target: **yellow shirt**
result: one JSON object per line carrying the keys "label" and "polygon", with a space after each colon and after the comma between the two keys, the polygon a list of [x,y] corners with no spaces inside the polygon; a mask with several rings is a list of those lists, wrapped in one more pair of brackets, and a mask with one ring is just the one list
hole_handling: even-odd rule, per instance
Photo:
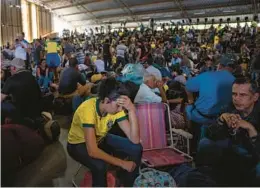
{"label": "yellow shirt", "polygon": [[97,60],[97,56],[95,55],[94,54],[91,58],[91,62],[93,63]]}
{"label": "yellow shirt", "polygon": [[46,45],[45,49],[47,52],[48,53],[57,53],[60,49],[60,48],[57,43],[57,42],[52,41],[48,41]]}
{"label": "yellow shirt", "polygon": [[72,144],[76,144],[83,143],[85,142],[84,133],[84,128],[94,128],[95,130],[96,135],[97,139],[97,143],[101,141],[103,137],[105,137],[107,133],[115,123],[115,122],[119,122],[124,120],[128,118],[127,117],[124,111],[122,111],[116,114],[112,115],[113,114],[108,114],[104,117],[101,117],[100,111],[99,110],[99,106],[100,100],[96,98],[90,98],[81,104],[78,108],[74,114],[70,130],[68,136],[68,142]]}
{"label": "yellow shirt", "polygon": [[214,38],[214,45],[217,45],[219,42],[219,38],[220,37],[216,36]]}
{"label": "yellow shirt", "polygon": [[167,90],[168,91],[169,88],[167,84],[164,84],[163,87],[166,93]]}
{"label": "yellow shirt", "polygon": [[113,56],[112,59],[112,64],[116,64],[116,56]]}

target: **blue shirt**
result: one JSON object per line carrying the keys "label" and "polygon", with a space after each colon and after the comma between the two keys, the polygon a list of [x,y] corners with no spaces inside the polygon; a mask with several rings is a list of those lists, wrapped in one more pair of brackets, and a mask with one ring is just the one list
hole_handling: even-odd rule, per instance
{"label": "blue shirt", "polygon": [[171,63],[172,65],[176,65],[181,63],[181,59],[179,58],[172,58]]}
{"label": "blue shirt", "polygon": [[187,91],[192,92],[199,92],[199,96],[195,103],[196,109],[200,111],[202,114],[209,115],[217,115],[223,110],[231,103],[232,99],[232,87],[234,80],[235,82],[235,77],[229,72],[224,70],[222,71],[210,72],[206,72],[201,74],[196,77],[189,79],[186,83],[186,87]]}

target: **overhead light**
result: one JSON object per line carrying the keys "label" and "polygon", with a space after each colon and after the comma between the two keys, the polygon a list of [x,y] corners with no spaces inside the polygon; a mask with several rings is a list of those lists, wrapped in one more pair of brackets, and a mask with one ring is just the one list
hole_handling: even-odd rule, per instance
{"label": "overhead light", "polygon": [[198,12],[194,13],[194,15],[202,15],[206,13],[204,12]]}
{"label": "overhead light", "polygon": [[236,12],[236,10],[223,10],[223,13],[231,13]]}
{"label": "overhead light", "polygon": [[21,8],[20,5],[16,5],[16,8]]}
{"label": "overhead light", "polygon": [[11,8],[15,6],[13,5],[8,6]]}

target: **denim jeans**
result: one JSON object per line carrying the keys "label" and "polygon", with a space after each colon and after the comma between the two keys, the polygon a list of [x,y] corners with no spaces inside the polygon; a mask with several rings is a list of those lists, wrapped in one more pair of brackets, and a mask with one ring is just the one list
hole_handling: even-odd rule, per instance
{"label": "denim jeans", "polygon": [[169,173],[174,179],[175,180],[178,187],[212,187],[216,186],[216,182],[206,173],[205,174],[199,171],[201,170],[194,168],[193,168],[189,165],[185,163],[183,163],[183,164],[175,166],[169,171]]}
{"label": "denim jeans", "polygon": [[[122,174],[120,171],[120,179],[124,185],[128,187],[132,187],[135,179],[137,177],[141,160],[142,152],[142,148],[141,144],[133,144],[129,139],[118,136],[111,134],[107,134],[103,141],[99,144],[99,148],[103,150],[108,153],[115,155],[120,155],[120,158],[125,159],[123,158],[127,157],[127,159],[136,163],[136,169],[132,172],[128,172],[122,169]],[[85,143],[76,144],[72,144],[68,143],[67,148],[69,154],[72,158],[85,166],[89,168],[92,174],[92,182],[93,186],[102,187],[107,187],[106,177],[107,169],[108,164],[102,160],[93,158],[89,156]]]}
{"label": "denim jeans", "polygon": [[121,63],[122,68],[125,66],[126,62],[124,57],[118,56],[116,61],[115,68],[119,67]]}
{"label": "denim jeans", "polygon": [[45,88],[43,89],[47,89],[50,81],[48,77],[44,76],[41,76],[38,78],[38,82],[39,86]]}
{"label": "denim jeans", "polygon": [[[197,156],[197,160],[196,162],[198,166],[207,166],[211,167],[218,172],[221,177],[227,180],[237,177],[230,181],[235,181],[232,183],[236,183],[241,180],[239,177],[246,178],[241,182],[245,182],[248,186],[249,183],[255,184],[259,183],[260,177],[260,163],[254,163],[252,156],[246,149],[239,145],[234,145],[228,137],[227,139],[214,141],[207,138],[202,138],[199,144]],[[229,176],[231,172],[233,176]],[[233,175],[237,173],[238,176]]]}
{"label": "denim jeans", "polygon": [[105,69],[107,71],[111,68],[112,62],[112,58],[108,56],[104,56],[103,59],[104,57]]}

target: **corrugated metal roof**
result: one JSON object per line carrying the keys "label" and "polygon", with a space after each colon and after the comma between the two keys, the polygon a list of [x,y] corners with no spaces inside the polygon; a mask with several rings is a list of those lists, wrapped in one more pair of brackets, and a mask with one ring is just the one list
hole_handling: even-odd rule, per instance
{"label": "corrugated metal roof", "polygon": [[102,9],[118,8],[119,7],[118,3],[117,3],[113,1],[106,1],[102,2],[92,3],[85,5],[83,5],[91,11],[94,11]]}
{"label": "corrugated metal roof", "polygon": [[[51,0],[42,0],[43,4],[45,2],[48,6],[52,8],[54,12],[58,14],[63,16],[66,20],[70,21],[74,20],[79,21],[83,20],[88,21],[92,21],[93,23],[98,20],[101,24],[104,21],[118,21],[118,18],[122,19],[133,20],[141,20],[151,18],[167,17],[171,17],[174,19],[192,18],[201,17],[193,14],[203,11],[205,12],[204,17],[213,15],[217,16],[226,15],[236,15],[252,13],[253,11],[252,0]],[[231,10],[229,9],[236,10],[233,12],[223,13],[223,10]],[[76,22],[79,24],[82,22]]]}
{"label": "corrugated metal roof", "polygon": [[122,0],[123,2],[130,6],[133,5],[144,4],[153,3],[160,2],[160,0]]}
{"label": "corrugated metal roof", "polygon": [[79,9],[75,7],[71,7],[71,8],[60,9],[56,11],[56,13],[62,15],[71,14],[76,13],[81,11]]}
{"label": "corrugated metal roof", "polygon": [[89,14],[85,13],[81,13],[83,14],[74,15],[66,16],[65,19],[69,21],[81,21],[86,19],[90,19],[91,18]]}
{"label": "corrugated metal roof", "polygon": [[132,11],[137,12],[149,10],[165,9],[172,8],[177,8],[174,4],[173,2],[164,2],[166,3],[162,3],[156,6],[151,4],[149,5],[136,6],[132,8],[130,8]]}

